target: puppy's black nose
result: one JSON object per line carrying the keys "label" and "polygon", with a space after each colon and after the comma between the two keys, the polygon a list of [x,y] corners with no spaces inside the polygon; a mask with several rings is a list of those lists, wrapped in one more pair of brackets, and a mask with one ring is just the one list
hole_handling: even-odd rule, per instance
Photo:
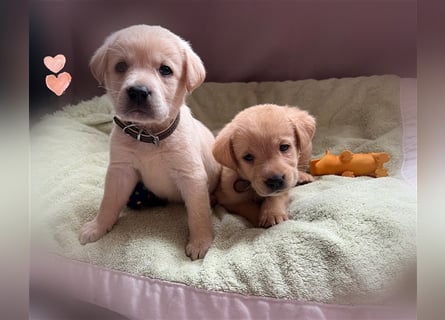
{"label": "puppy's black nose", "polygon": [[269,189],[273,191],[277,191],[278,190],[283,189],[284,185],[284,175],[274,175],[265,180],[264,182]]}
{"label": "puppy's black nose", "polygon": [[138,105],[140,105],[144,104],[147,100],[147,98],[152,95],[151,94],[150,90],[145,86],[133,86],[128,88],[127,93],[130,100],[134,102]]}

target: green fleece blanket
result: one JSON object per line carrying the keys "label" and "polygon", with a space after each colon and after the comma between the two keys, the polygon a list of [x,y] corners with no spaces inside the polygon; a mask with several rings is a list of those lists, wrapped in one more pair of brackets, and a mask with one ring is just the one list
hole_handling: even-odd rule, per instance
{"label": "green fleece blanket", "polygon": [[188,98],[188,103],[197,117],[216,133],[226,123],[241,109],[259,103],[269,103],[297,105],[317,118],[317,129],[314,141],[313,157],[319,157],[328,149],[335,153],[347,148],[355,152],[386,151],[392,156],[387,165],[390,176],[386,178],[321,176],[313,183],[293,188],[289,221],[267,229],[252,228],[243,218],[229,214],[219,206],[214,209],[213,222],[215,239],[205,259],[192,262],[184,253],[187,236],[186,210],[182,204],[136,211],[126,208],[112,231],[95,243],[82,246],[77,239],[81,226],[96,215],[101,200],[108,157],[108,136],[112,126],[112,109],[107,97],[98,97],[64,109],[44,119],[31,130],[32,149],[31,212],[34,242],[43,241],[47,250],[69,258],[139,275],[186,284],[206,289],[282,298],[311,300],[330,303],[354,303],[366,296],[380,296],[415,255],[416,194],[401,178],[400,170],[403,159],[401,118],[399,104],[399,78],[393,75],[354,78],[254,83],[205,83]]}

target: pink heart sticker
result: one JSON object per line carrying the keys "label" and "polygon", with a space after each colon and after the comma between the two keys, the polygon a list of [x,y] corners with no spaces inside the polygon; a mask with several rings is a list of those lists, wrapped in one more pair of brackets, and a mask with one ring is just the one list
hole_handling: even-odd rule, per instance
{"label": "pink heart sticker", "polygon": [[66,61],[66,59],[64,55],[63,54],[59,54],[54,57],[48,56],[44,57],[43,62],[44,60],[44,65],[51,71],[55,73],[57,73],[61,70],[62,70],[65,65]]}
{"label": "pink heart sticker", "polygon": [[62,95],[64,92],[68,87],[70,83],[72,78],[70,74],[67,72],[62,72],[64,73],[60,73],[57,77],[54,75],[47,75],[45,81],[46,79],[46,84],[48,88],[52,91],[58,96]]}

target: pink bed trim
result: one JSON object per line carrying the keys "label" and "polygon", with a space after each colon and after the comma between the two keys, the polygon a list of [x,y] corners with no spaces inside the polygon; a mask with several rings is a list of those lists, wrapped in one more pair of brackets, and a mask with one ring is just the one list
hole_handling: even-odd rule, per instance
{"label": "pink bed trim", "polygon": [[31,259],[31,284],[37,286],[43,286],[47,289],[65,293],[67,296],[98,305],[121,314],[131,319],[277,319],[362,320],[370,319],[389,320],[406,320],[415,319],[415,313],[414,309],[396,308],[368,305],[339,305],[251,296],[246,296],[238,294],[209,291],[171,282],[158,280],[109,269],[86,263],[70,260],[58,255],[40,254]]}

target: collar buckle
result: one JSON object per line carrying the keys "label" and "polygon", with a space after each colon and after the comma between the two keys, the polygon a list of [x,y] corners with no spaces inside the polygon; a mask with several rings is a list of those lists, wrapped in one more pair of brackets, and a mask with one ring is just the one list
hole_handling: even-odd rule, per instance
{"label": "collar buckle", "polygon": [[124,133],[130,136],[139,141],[147,143],[151,143],[155,145],[155,146],[159,146],[161,140],[165,139],[173,133],[177,127],[179,122],[179,113],[172,123],[164,130],[154,135],[137,126],[136,124],[132,123],[126,123],[122,121],[116,116],[113,117],[114,122],[122,129]]}
{"label": "collar buckle", "polygon": [[159,136],[151,135],[151,136],[153,139],[152,143],[156,146],[159,146],[160,140]]}

